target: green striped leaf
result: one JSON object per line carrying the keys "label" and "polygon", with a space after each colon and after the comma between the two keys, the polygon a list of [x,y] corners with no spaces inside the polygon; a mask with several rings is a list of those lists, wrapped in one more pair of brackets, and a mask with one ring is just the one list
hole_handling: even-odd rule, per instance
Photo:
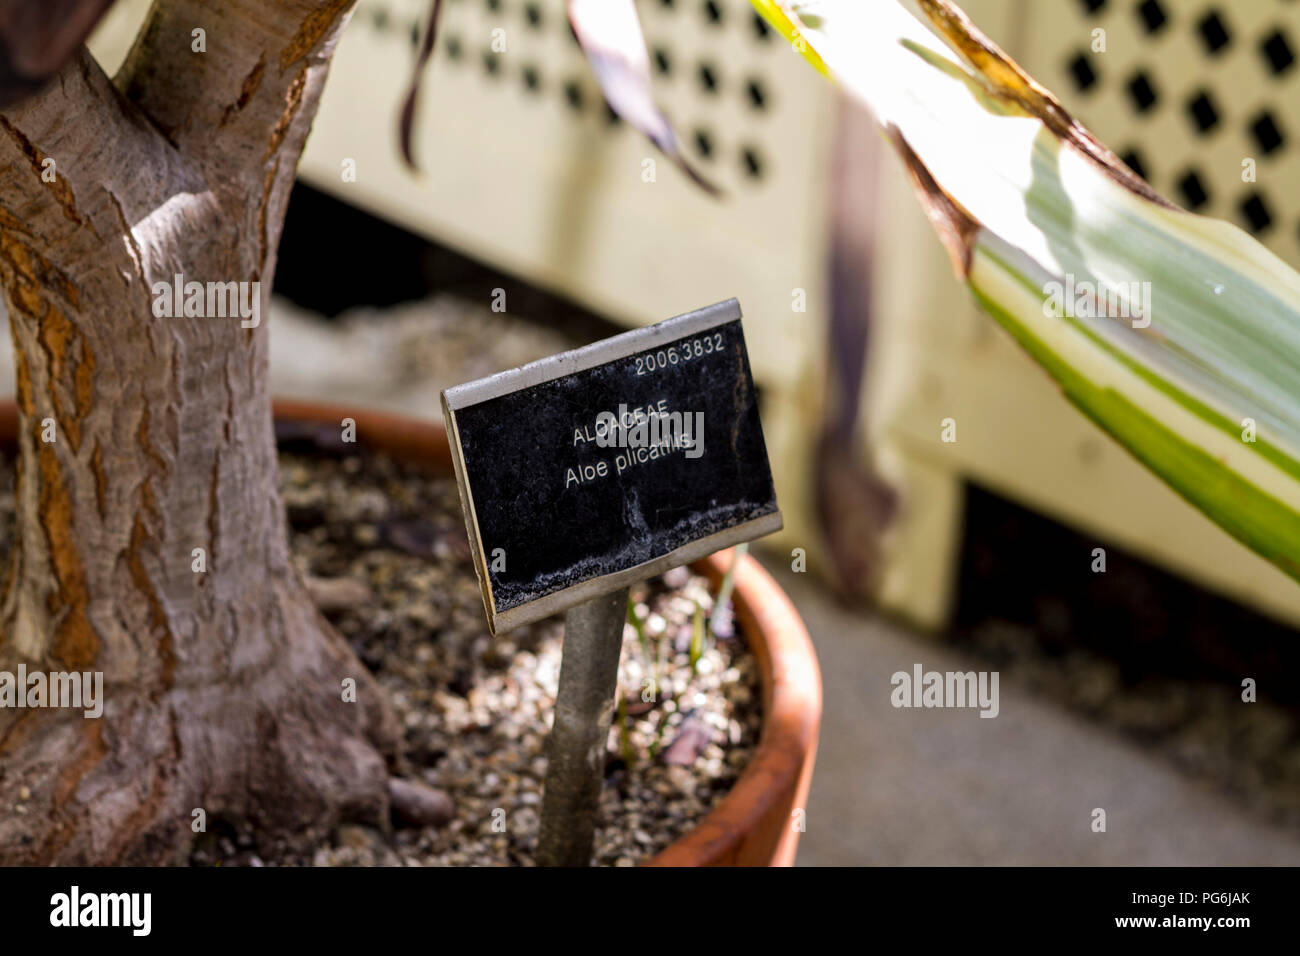
{"label": "green striped leaf", "polygon": [[893,0],[751,0],[757,9],[819,67],[867,105],[902,157],[922,204],[977,301],[1059,382],[1066,397],[1174,489],[1238,539],[1300,580],[1300,275],[1232,224],[1188,214],[1154,193],[946,0],[918,0],[919,18]]}

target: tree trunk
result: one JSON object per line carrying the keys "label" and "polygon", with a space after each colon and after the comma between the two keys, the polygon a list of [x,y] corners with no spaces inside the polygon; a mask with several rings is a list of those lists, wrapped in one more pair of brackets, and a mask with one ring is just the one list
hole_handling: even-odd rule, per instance
{"label": "tree trunk", "polygon": [[[247,821],[280,839],[306,839],[346,817],[387,822],[386,757],[393,759],[397,731],[379,689],[343,641],[316,612],[291,562],[281,504],[267,376],[267,326],[232,316],[155,314],[156,283],[249,283],[265,316],[282,216],[335,40],[353,0],[231,0],[215,12],[195,0],[159,0],[119,76],[111,82],[85,51],[43,94],[0,117],[0,270],[15,347],[20,427],[16,543],[0,628],[0,671],[102,671],[106,705],[99,720],[70,709],[0,710],[0,863],[143,863],[183,860],[198,808],[207,820]],[[195,51],[194,29],[205,29],[206,52]],[[356,681],[355,703],[342,692],[347,678]]]}

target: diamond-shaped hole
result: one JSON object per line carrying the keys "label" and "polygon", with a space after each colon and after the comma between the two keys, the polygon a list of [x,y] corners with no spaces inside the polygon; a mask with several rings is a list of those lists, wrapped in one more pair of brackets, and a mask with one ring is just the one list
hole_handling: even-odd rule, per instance
{"label": "diamond-shaped hole", "polygon": [[672,62],[671,57],[666,49],[661,47],[655,49],[653,56],[656,69],[660,75],[666,76],[671,75],[672,67]]}
{"label": "diamond-shaped hole", "polygon": [[712,137],[708,130],[703,128],[697,128],[694,134],[694,140],[696,152],[704,159],[711,159],[714,154],[714,147]]}
{"label": "diamond-shaped hole", "polygon": [[1206,134],[1219,124],[1220,118],[1218,110],[1208,92],[1203,90],[1197,93],[1193,98],[1188,101],[1187,109],[1198,131],[1202,134]]}
{"label": "diamond-shaped hole", "polygon": [[1148,32],[1154,33],[1162,29],[1167,22],[1168,17],[1158,0],[1143,0],[1137,7],[1137,13]]}
{"label": "diamond-shaped hole", "polygon": [[1194,211],[1204,206],[1209,200],[1209,194],[1201,178],[1195,170],[1190,170],[1177,181],[1177,187],[1182,197],[1186,208]]}
{"label": "diamond-shaped hole", "polygon": [[753,11],[751,21],[755,36],[759,41],[769,41],[773,34],[773,31],[763,16],[756,11]]}
{"label": "diamond-shaped hole", "polygon": [[497,53],[490,49],[483,52],[483,62],[484,70],[490,75],[495,76],[499,74],[501,58]]}
{"label": "diamond-shaped hole", "polygon": [[761,80],[754,78],[747,83],[746,90],[747,96],[751,107],[757,110],[764,110],[767,106],[767,96],[765,88]]}
{"label": "diamond-shaped hole", "polygon": [[747,176],[752,179],[761,179],[765,171],[763,158],[756,148],[751,146],[747,146],[742,149],[741,156],[742,166]]}
{"label": "diamond-shaped hole", "polygon": [[1262,153],[1269,154],[1282,147],[1285,142],[1285,137],[1270,111],[1264,110],[1250,123],[1250,129],[1253,136]]}
{"label": "diamond-shaped hole", "polygon": [[702,63],[699,65],[698,76],[702,89],[706,92],[712,94],[718,91],[719,82],[717,74],[713,66],[707,63]]}
{"label": "diamond-shaped hole", "polygon": [[1272,223],[1273,217],[1261,193],[1255,192],[1243,199],[1239,206],[1239,210],[1251,231],[1258,234],[1268,229]]}
{"label": "diamond-shaped hole", "polygon": [[1197,29],[1208,53],[1215,55],[1219,54],[1230,44],[1231,36],[1226,25],[1217,10],[1212,10],[1198,22]]}
{"label": "diamond-shaped hole", "polygon": [[521,74],[526,90],[535,93],[539,91],[541,87],[541,78],[540,73],[536,66],[530,65],[525,65],[522,70]]}
{"label": "diamond-shaped hole", "polygon": [[566,102],[569,107],[575,111],[581,111],[584,106],[585,99],[582,87],[576,80],[569,80],[565,82],[563,89]]}
{"label": "diamond-shaped hole", "polygon": [[1137,148],[1130,148],[1120,154],[1120,159],[1137,175],[1143,179],[1149,179],[1145,165]]}
{"label": "diamond-shaped hole", "polygon": [[543,18],[541,9],[539,4],[535,2],[530,2],[525,5],[524,10],[526,23],[532,28],[536,29],[541,27]]}
{"label": "diamond-shaped hole", "polygon": [[1268,62],[1272,73],[1280,74],[1288,70],[1295,63],[1295,56],[1285,36],[1281,30],[1276,30],[1261,41],[1260,50]]}
{"label": "diamond-shaped hole", "polygon": [[723,18],[723,12],[716,0],[707,0],[703,5],[703,9],[706,21],[712,25],[716,26],[721,25]]}
{"label": "diamond-shaped hole", "polygon": [[1075,81],[1076,89],[1081,92],[1091,88],[1097,83],[1097,75],[1091,64],[1089,57],[1080,51],[1070,62],[1068,68]]}
{"label": "diamond-shaped hole", "polygon": [[1126,88],[1137,112],[1142,113],[1146,112],[1158,103],[1159,96],[1148,74],[1144,71],[1139,70],[1129,81]]}
{"label": "diamond-shaped hole", "polygon": [[1080,4],[1083,8],[1085,14],[1095,14],[1106,6],[1106,0],[1080,0]]}

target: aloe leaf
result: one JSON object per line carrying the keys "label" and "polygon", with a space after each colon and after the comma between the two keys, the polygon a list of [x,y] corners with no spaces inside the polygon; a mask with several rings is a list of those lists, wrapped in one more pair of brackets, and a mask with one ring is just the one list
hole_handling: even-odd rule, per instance
{"label": "aloe leaf", "polygon": [[735,583],[735,577],[739,564],[748,551],[748,542],[742,542],[733,549],[732,560],[722,579],[709,622],[709,633],[713,638],[722,637],[728,638],[734,635],[733,616],[731,601]]}
{"label": "aloe leaf", "polygon": [[418,100],[423,74],[432,55],[437,37],[441,0],[431,0],[429,12],[425,28],[399,116],[399,144],[402,157],[407,167],[413,170],[417,169],[412,145]]}
{"label": "aloe leaf", "polygon": [[693,613],[692,634],[689,649],[689,660],[692,671],[697,670],[699,662],[705,651],[705,627],[702,609],[697,605]]}
{"label": "aloe leaf", "polygon": [[568,0],[567,7],[571,26],[611,109],[648,138],[698,185],[711,194],[719,194],[718,188],[698,172],[685,158],[679,139],[672,125],[654,101],[651,85],[650,63],[634,0]]}
{"label": "aloe leaf", "polygon": [[947,0],[918,0],[919,17],[894,0],[751,0],[764,16],[815,64],[866,104],[900,154],[925,211],[978,302],[1058,381],[1065,396],[1174,489],[1239,540],[1300,580],[1300,275],[1232,224],[1189,214],[1156,195]]}

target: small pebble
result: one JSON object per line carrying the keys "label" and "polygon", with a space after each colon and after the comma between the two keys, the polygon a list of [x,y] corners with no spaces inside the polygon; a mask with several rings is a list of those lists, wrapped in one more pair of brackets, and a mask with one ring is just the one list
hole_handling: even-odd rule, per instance
{"label": "small pebble", "polygon": [[438,827],[444,825],[455,816],[455,804],[451,796],[444,791],[418,781],[395,778],[389,780],[388,789],[393,813],[396,818],[408,826],[422,827],[427,826]]}

